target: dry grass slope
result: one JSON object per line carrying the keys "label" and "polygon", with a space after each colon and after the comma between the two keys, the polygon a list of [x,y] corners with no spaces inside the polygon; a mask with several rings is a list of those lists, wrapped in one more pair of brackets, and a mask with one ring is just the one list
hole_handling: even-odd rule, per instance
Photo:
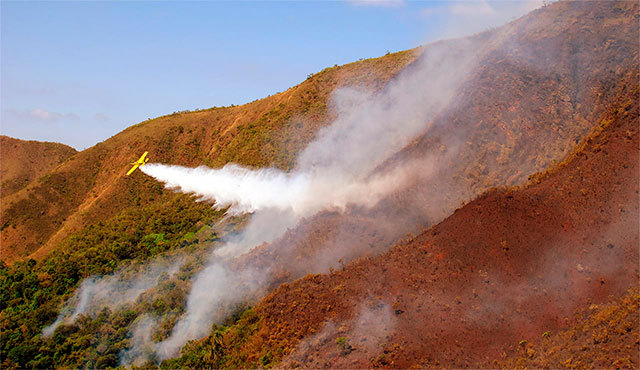
{"label": "dry grass slope", "polygon": [[[638,196],[639,100],[636,73],[622,84],[617,97],[597,121],[609,124],[595,126],[584,145],[555,169],[525,187],[490,191],[461,208],[441,223],[412,238],[400,242],[381,256],[361,258],[349,264],[342,270],[323,275],[309,275],[294,282],[280,285],[256,307],[250,323],[240,320],[235,326],[222,331],[222,351],[209,362],[201,357],[198,362],[213,366],[252,366],[277,364],[284,359],[283,367],[448,367],[497,367],[503,360],[506,367],[545,364],[584,367],[636,366],[635,359],[629,357],[637,347],[638,325],[631,317],[638,308],[635,292],[616,303],[610,297],[623,296],[638,280],[638,205],[624,203],[629,197]],[[208,351],[211,337],[192,343],[183,350],[183,358],[165,363],[170,367]],[[387,318],[372,330],[361,330],[363,312]],[[594,317],[573,316],[574,312],[600,306],[605,307]],[[555,348],[564,336],[576,334],[578,344]],[[522,360],[522,349],[513,343],[523,342],[526,359]],[[238,333],[242,333],[242,345],[236,345]]]}
{"label": "dry grass slope", "polygon": [[306,81],[284,92],[244,105],[173,114],[140,123],[101,143],[78,154],[40,179],[14,194],[3,198],[2,219],[7,226],[1,232],[1,241],[4,249],[13,253],[3,253],[4,262],[26,257],[42,258],[67,237],[85,227],[113,217],[120,212],[171,198],[170,192],[163,190],[159,184],[141,174],[130,177],[123,176],[129,162],[143,151],[148,149],[152,161],[190,166],[205,164],[214,167],[221,166],[231,161],[248,166],[272,166],[290,169],[296,154],[313,138],[314,133],[331,119],[328,107],[330,92],[337,87],[354,84],[378,90],[391,78],[415,59],[416,49],[377,58],[326,69],[309,77]]}
{"label": "dry grass slope", "polygon": [[76,153],[76,150],[63,144],[47,142],[27,141],[0,135],[0,161],[2,165],[0,168],[0,177],[1,197],[3,198],[20,190],[42,175],[50,171],[67,159]]}

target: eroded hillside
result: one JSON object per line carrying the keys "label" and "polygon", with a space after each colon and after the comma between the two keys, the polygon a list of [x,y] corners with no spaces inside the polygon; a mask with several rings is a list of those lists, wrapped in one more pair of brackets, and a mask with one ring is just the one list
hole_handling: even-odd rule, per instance
{"label": "eroded hillside", "polygon": [[[17,261],[11,268],[0,263],[1,347],[4,367],[111,367],[129,363],[178,367],[238,367],[300,364],[313,367],[432,366],[490,366],[502,351],[511,352],[523,338],[533,343],[543,332],[566,328],[568,317],[583,304],[605,301],[608,294],[621,295],[637,276],[637,235],[629,225],[638,219],[637,205],[625,206],[623,201],[637,196],[637,39],[637,2],[557,2],[502,27],[464,39],[442,41],[418,49],[326,69],[289,90],[246,105],[174,114],[141,123],[79,154],[3,202],[2,219],[12,225],[2,231],[2,245],[39,260]],[[344,160],[348,169],[377,165],[366,173],[367,179],[383,174],[392,189],[374,202],[327,207],[298,219],[269,242],[242,246],[248,253],[217,266],[210,253],[250,227],[256,214],[222,219],[224,211],[167,189],[141,171],[124,178],[128,163],[145,150],[159,163],[217,167],[233,162],[253,168],[271,166],[295,172],[301,168],[322,169],[323,161]],[[91,310],[73,308],[87,286],[118,276],[130,287],[150,264],[180,256],[186,260],[176,271],[140,280],[157,284],[135,296],[105,307],[88,299]],[[342,116],[363,101],[372,113],[355,110],[348,138],[354,140],[330,146],[331,150],[307,151]],[[583,143],[568,160],[523,189],[493,190],[452,212],[493,186],[524,184],[532,173],[554,166],[571,152],[577,143]],[[325,188],[310,199],[319,204],[344,190]],[[422,129],[402,136],[404,124]],[[258,303],[257,308],[238,313],[247,304]],[[286,213],[256,215],[276,219]],[[349,172],[327,172],[340,178]],[[258,235],[274,231],[257,227]],[[377,121],[389,119],[391,128]],[[409,232],[420,236],[404,239]]]}
{"label": "eroded hillside", "polygon": [[[269,365],[284,360],[279,366],[312,368],[427,367],[483,367],[550,364],[570,367],[575,365],[612,367],[622,365],[637,367],[638,320],[628,320],[638,308],[631,295],[620,302],[607,303],[611,297],[621,297],[638,283],[638,194],[639,96],[635,73],[620,90],[608,110],[599,117],[593,131],[567,159],[556,167],[535,176],[530,184],[523,188],[493,190],[464,206],[442,222],[414,237],[406,239],[379,256],[359,259],[340,270],[324,275],[312,275],[277,288],[253,310],[241,317],[237,325],[216,333],[223,339],[207,338],[187,346],[182,358],[166,362],[169,367],[198,361],[212,367]],[[568,335],[584,337],[584,345],[565,346],[563,352],[552,345]],[[605,303],[598,316],[585,321],[573,312],[596,308]],[[592,339],[609,344],[596,347],[606,352],[586,355],[582,352]],[[218,356],[202,357],[217,340]],[[504,353],[513,358],[513,362],[503,361]],[[608,318],[620,320],[610,324],[602,321]]]}

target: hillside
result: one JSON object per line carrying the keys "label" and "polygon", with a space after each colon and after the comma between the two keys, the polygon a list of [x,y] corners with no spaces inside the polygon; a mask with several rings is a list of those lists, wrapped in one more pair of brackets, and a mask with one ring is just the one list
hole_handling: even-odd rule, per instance
{"label": "hillside", "polygon": [[592,304],[587,308],[577,312],[574,318],[576,324],[559,332],[549,333],[540,341],[536,343],[524,343],[504,361],[500,361],[502,368],[574,368],[578,367],[615,368],[638,368],[639,326],[639,314],[638,305],[640,301],[640,296],[636,288],[623,296],[601,305]]}
{"label": "hillside", "polygon": [[[638,64],[637,19],[640,9],[637,2],[556,2],[499,28],[461,39],[440,41],[419,48],[322,70],[291,89],[245,105],[178,113],[142,122],[74,156],[22,189],[3,198],[1,244],[15,254],[0,261],[0,358],[3,368],[104,368],[133,363],[169,367],[249,367],[298,364],[310,367],[490,367],[517,361],[521,339],[535,347],[545,331],[547,338],[581,324],[571,315],[623,295],[638,277],[638,206],[628,201],[638,197]],[[243,246],[248,253],[218,260],[218,252],[244,235],[274,233],[268,221],[286,219],[287,213],[255,213],[231,217],[192,196],[163,188],[163,184],[139,171],[125,178],[128,163],[147,150],[152,162],[218,168],[233,162],[253,168],[275,167],[298,175],[303,167],[316,170],[337,157],[355,172],[366,166],[366,181],[381,176],[392,189],[375,201],[324,207],[302,216],[273,237]],[[108,291],[110,304],[97,304],[86,290],[117,278],[123,280],[121,290]],[[351,114],[357,124],[325,149],[318,144]],[[338,181],[312,195],[319,203],[343,192]],[[157,262],[181,261],[175,269],[164,266],[165,273],[145,275]],[[142,281],[150,286],[136,295],[127,293]],[[331,180],[350,173],[327,171]],[[402,132],[401,127],[414,125],[420,130]],[[49,337],[42,330],[55,322]]]}
{"label": "hillside", "polygon": [[174,197],[171,191],[165,191],[154,181],[141,175],[124,177],[128,164],[146,150],[152,161],[193,166],[198,165],[219,166],[230,161],[251,166],[266,166],[291,167],[296,153],[310,141],[315,131],[331,117],[327,107],[330,92],[337,87],[354,84],[377,89],[415,58],[414,51],[406,51],[370,60],[366,60],[339,67],[329,68],[315,74],[301,84],[286,91],[242,106],[215,108],[194,112],[177,113],[140,123],[107,140],[77,154],[61,166],[22,190],[3,199],[2,221],[11,228],[2,227],[1,244],[23,258],[33,253],[33,258],[42,258],[67,236],[85,227],[108,219],[125,210],[156,203],[169,204]]}
{"label": "hillside", "polygon": [[78,152],[76,150],[66,145],[58,143],[31,141],[22,140],[0,135],[0,161],[3,165],[0,169],[0,185],[2,189],[1,193],[3,198],[20,190],[42,175],[51,171],[65,160]]}
{"label": "hillside", "polygon": [[[284,358],[283,367],[325,368],[410,367],[493,367],[501,361],[505,367],[530,365],[615,367],[624,364],[637,368],[638,319],[631,320],[638,307],[631,296],[609,303],[610,297],[622,297],[627,290],[636,286],[639,276],[638,202],[632,201],[638,197],[639,96],[636,73],[629,79],[605,114],[598,117],[599,124],[572,154],[558,166],[535,176],[530,184],[522,188],[493,190],[470,202],[440,223],[416,236],[400,242],[381,255],[356,260],[340,270],[323,275],[309,275],[290,284],[282,284],[234,326],[222,330],[221,349],[218,356],[200,357],[210,349],[213,337],[187,345],[180,359],[166,362],[168,367],[198,363],[214,367],[276,364]],[[597,317],[584,319],[575,313],[603,305]],[[585,338],[573,346],[559,340],[567,336]],[[590,348],[592,335],[600,352],[584,354],[585,345]],[[513,362],[500,359],[504,352]]]}
{"label": "hillside", "polygon": [[[576,36],[577,41],[554,34],[556,59],[548,59],[561,71],[533,69],[522,61],[523,57],[510,49],[510,55],[505,57],[503,48],[488,51],[488,61],[503,60],[499,63],[481,63],[482,67],[473,71],[460,88],[463,92],[439,114],[426,132],[385,163],[385,167],[399,167],[406,162],[428,158],[427,164],[412,169],[411,178],[405,185],[370,209],[352,207],[339,211],[326,211],[306,219],[270,245],[262,245],[238,261],[239,267],[270,270],[268,290],[309,273],[324,273],[341,266],[358,256],[379,254],[408,233],[414,233],[450,215],[460,204],[493,187],[518,185],[526,182],[530,175],[561,161],[609,108],[613,99],[620,93],[620,89],[632,83],[637,63],[637,48],[626,58],[620,58],[615,77],[599,75],[604,67],[595,62],[583,69],[577,81],[590,81],[578,87],[568,80],[564,86],[558,82],[571,75],[570,64],[575,55],[565,48],[573,42],[585,42],[588,50],[601,50],[573,27],[578,23],[591,23],[592,29],[601,27],[592,14],[606,10],[600,2],[585,6],[574,3],[561,3],[538,11],[496,32],[494,38],[511,46],[513,39],[527,38],[533,33],[550,37],[546,21],[559,18],[555,12],[562,12],[564,28],[554,28],[564,35]],[[572,102],[558,93],[558,89],[588,89],[594,93]],[[544,48],[549,41],[542,37],[530,43],[519,44],[519,50]],[[537,31],[531,29],[533,17],[541,19],[542,27]],[[506,78],[508,82],[495,89],[495,82]],[[629,38],[623,45],[631,46]]]}
{"label": "hillside", "polygon": [[[22,140],[0,135],[0,195],[4,206],[6,198],[26,187],[40,177],[51,171],[70,157],[77,153],[75,149],[60,143],[29,141]],[[19,251],[3,243],[0,247],[0,254],[5,261],[11,261],[17,257],[14,253]],[[3,229],[8,225],[3,224]]]}
{"label": "hillside", "polygon": [[[637,60],[637,46],[633,37],[633,2],[587,4],[564,2],[536,12],[502,29],[499,36],[488,32],[472,40],[487,49],[484,56],[468,74],[447,108],[430,125],[433,129],[399,155],[421,157],[451,139],[468,143],[460,151],[451,183],[451,202],[459,202],[492,186],[522,182],[530,174],[563,157],[589,128],[589,122],[600,113],[618,82]],[[239,107],[217,108],[162,117],[135,125],[110,139],[78,154],[44,178],[5,199],[2,214],[3,223],[13,227],[2,229],[1,243],[21,256],[43,257],[69,235],[97,222],[104,221],[127,209],[172,199],[172,195],[158,188],[158,184],[141,176],[126,178],[121,175],[127,163],[147,149],[153,161],[191,166],[203,164],[215,167],[231,162],[252,166],[274,166],[287,169],[293,166],[296,155],[332,117],[329,94],[340,86],[362,86],[380,91],[393,76],[412,63],[423,48],[327,69],[313,75],[306,81],[282,93]],[[444,206],[436,220],[448,215],[449,208]],[[496,83],[504,88],[494,89]]]}

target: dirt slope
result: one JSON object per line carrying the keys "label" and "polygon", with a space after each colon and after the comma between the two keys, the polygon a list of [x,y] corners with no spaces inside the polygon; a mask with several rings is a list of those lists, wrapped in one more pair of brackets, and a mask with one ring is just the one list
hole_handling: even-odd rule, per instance
{"label": "dirt slope", "polygon": [[536,343],[526,343],[518,344],[518,349],[512,351],[507,359],[499,362],[502,368],[584,368],[588,367],[599,368],[637,368],[640,342],[638,329],[640,325],[638,308],[640,300],[637,287],[623,297],[601,305],[593,304],[577,313],[575,319],[576,325],[558,332],[543,332],[543,339]]}
{"label": "dirt slope", "polygon": [[[620,296],[638,282],[638,211],[639,177],[638,76],[636,72],[620,90],[607,111],[597,119],[598,126],[567,160],[554,169],[534,177],[532,185],[519,189],[494,190],[467,204],[442,222],[413,238],[403,241],[382,255],[360,259],[329,275],[311,275],[290,284],[282,284],[256,307],[261,320],[256,331],[241,348],[243,358],[255,361],[266,356],[276,361],[282,356],[288,356],[282,366],[354,368],[385,366],[404,368],[416,365],[423,367],[495,367],[497,359],[514,351],[521,339],[536,344],[544,334],[579,324],[573,316],[574,310],[609,301],[610,296]],[[605,358],[612,363],[595,362],[597,357],[581,356],[607,368],[623,360],[637,368],[637,359],[612,350]],[[568,355],[579,349],[570,346]],[[635,337],[639,329],[631,324]]]}
{"label": "dirt slope", "polygon": [[[499,30],[504,35],[497,38],[502,45],[487,56],[474,72],[469,81],[462,86],[454,104],[437,118],[434,127],[416,140],[401,155],[411,157],[421,157],[455,137],[463,144],[447,171],[458,174],[450,185],[463,192],[470,188],[472,194],[501,183],[512,185],[524,182],[530,174],[544,169],[567,155],[569,151],[591,128],[595,119],[605,110],[629,72],[638,69],[638,51],[635,36],[623,36],[624,32],[633,32],[639,13],[638,5],[628,2],[573,2],[565,1],[541,8]],[[539,148],[544,148],[544,155],[539,155]]]}
{"label": "dirt slope", "polygon": [[[77,153],[75,149],[60,143],[29,141],[22,140],[0,135],[0,195],[3,211],[8,205],[7,199],[13,194],[23,189],[40,177],[53,170],[67,159]],[[5,243],[0,243],[0,255],[3,261],[17,259],[16,250]],[[9,226],[12,222],[3,217],[2,222],[2,230]]]}
{"label": "dirt slope", "polygon": [[[620,62],[614,74],[600,72],[610,67],[605,59],[598,55],[590,65],[585,58],[593,56],[589,53],[578,57],[573,50],[574,43],[587,44],[586,50],[608,53],[597,44],[593,44],[585,28],[606,33],[604,38],[615,37],[612,30],[604,31],[595,14],[606,14],[614,24],[627,24],[637,6],[627,3],[621,5],[628,13],[618,12],[615,3],[591,3],[587,6],[571,3],[560,3],[538,11],[485,37],[487,45],[500,44],[487,54],[460,89],[461,93],[435,120],[427,131],[384,165],[393,168],[412,160],[431,158],[438,168],[430,175],[428,166],[418,166],[413,169],[414,180],[370,210],[350,208],[342,212],[324,212],[304,221],[273,244],[260,246],[240,263],[244,266],[249,264],[270,270],[274,275],[273,287],[308,273],[327,272],[330,266],[336,268],[357,256],[374,255],[385,250],[398,239],[441,221],[462,203],[493,187],[524,183],[528,176],[566,157],[575,144],[590,130],[625,84],[633,83],[637,62],[637,48],[627,49],[632,39],[621,38],[619,43],[629,56],[625,58],[617,54],[612,58]],[[533,66],[529,54],[554,54],[545,59],[551,67],[543,69]],[[583,95],[570,98],[563,95],[564,90],[574,90]],[[580,77],[572,77],[574,64],[580,66]],[[458,143],[456,148],[449,148],[451,143]]]}
{"label": "dirt slope", "polygon": [[217,108],[194,112],[183,112],[161,117],[135,125],[107,140],[77,154],[64,164],[24,189],[3,199],[2,222],[12,226],[1,231],[1,244],[18,256],[40,258],[44,256],[67,236],[87,226],[110,218],[124,210],[156,202],[170,204],[170,192],[162,190],[161,185],[140,173],[130,177],[124,177],[128,164],[147,149],[152,162],[168,163],[195,166],[204,164],[215,167],[231,161],[250,166],[274,166],[285,168],[291,167],[296,153],[308,143],[317,129],[328,122],[330,114],[327,107],[330,92],[337,87],[355,84],[377,90],[415,58],[415,49],[336,67],[328,68],[311,76],[301,84],[281,93],[241,106]]}
{"label": "dirt slope", "polygon": [[[433,124],[434,129],[419,138],[399,155],[420,158],[439,149],[452,137],[464,144],[453,167],[456,176],[441,185],[451,188],[444,206],[430,206],[431,222],[440,220],[450,212],[450,206],[491,186],[521,182],[530,174],[563,157],[589,129],[592,118],[601,113],[617,84],[637,60],[638,49],[635,35],[637,4],[632,2],[581,3],[561,2],[544,8],[499,30],[475,36],[474,41],[487,42],[486,53],[465,79],[456,96]],[[203,164],[216,167],[231,162],[254,166],[292,167],[297,152],[311,140],[317,129],[331,122],[329,95],[337,86],[356,85],[379,90],[394,76],[413,62],[420,49],[326,69],[287,91],[245,105],[165,116],[133,126],[110,139],[82,152],[43,179],[6,198],[2,213],[3,223],[14,225],[1,231],[1,243],[21,256],[43,257],[66,237],[89,225],[108,219],[126,209],[156,202],[169,204],[169,196],[156,182],[139,174],[130,178],[123,178],[127,163],[148,149],[152,161],[193,166]],[[404,201],[410,204],[415,200],[405,197]]]}
{"label": "dirt slope", "polygon": [[2,165],[0,168],[0,176],[1,196],[5,197],[25,187],[32,181],[44,174],[52,170],[65,160],[76,153],[76,150],[64,144],[48,142],[28,141],[22,140],[0,135],[0,162]]}

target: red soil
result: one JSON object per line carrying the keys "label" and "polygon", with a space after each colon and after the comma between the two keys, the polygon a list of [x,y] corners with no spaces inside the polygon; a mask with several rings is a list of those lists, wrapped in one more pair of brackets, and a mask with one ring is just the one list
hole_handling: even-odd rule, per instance
{"label": "red soil", "polygon": [[611,295],[619,296],[638,282],[638,92],[635,75],[608,112],[599,121],[603,123],[589,138],[583,147],[555,170],[537,177],[532,184],[524,188],[489,192],[456,211],[452,216],[414,238],[400,243],[382,255],[360,259],[331,274],[309,276],[290,284],[283,284],[261,302],[257,310],[264,319],[257,333],[247,344],[256,356],[280,347],[285,355],[294,352],[284,361],[283,366],[325,367],[418,366],[425,367],[488,367],[522,339],[536,342],[545,331],[554,331],[576,324],[569,319],[577,308],[607,301]]}

